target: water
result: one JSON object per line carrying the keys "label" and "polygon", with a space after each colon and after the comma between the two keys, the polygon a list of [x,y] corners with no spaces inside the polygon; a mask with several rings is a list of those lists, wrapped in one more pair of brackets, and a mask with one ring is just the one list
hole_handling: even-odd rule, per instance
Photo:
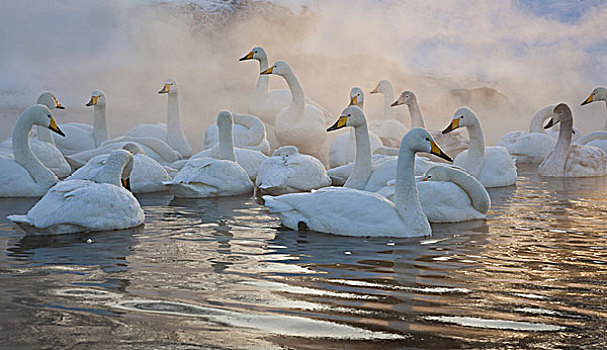
{"label": "water", "polygon": [[[490,190],[494,204],[487,220],[453,225],[435,225],[433,237],[409,239],[370,239],[341,237],[311,232],[295,232],[281,229],[279,222],[252,198],[243,197],[215,200],[173,200],[165,195],[140,197],[146,213],[146,228],[128,231],[48,237],[28,237],[4,219],[0,224],[0,328],[1,348],[154,348],[191,349],[206,348],[343,348],[356,349],[385,348],[605,348],[607,337],[607,178],[569,179],[538,178],[534,168],[521,169],[517,187]],[[25,212],[36,200],[1,200],[0,215]]]}

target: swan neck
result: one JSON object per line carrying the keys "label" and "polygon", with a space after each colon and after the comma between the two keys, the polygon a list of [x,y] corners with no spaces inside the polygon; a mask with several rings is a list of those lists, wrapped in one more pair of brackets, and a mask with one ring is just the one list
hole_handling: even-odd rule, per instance
{"label": "swan neck", "polygon": [[558,138],[556,143],[555,150],[560,151],[566,152],[569,148],[571,143],[572,138],[573,122],[573,118],[566,118],[559,123],[561,123]]}
{"label": "swan neck", "polygon": [[394,101],[394,92],[392,88],[388,88],[383,92],[384,96],[384,118],[387,119],[393,118],[395,114],[393,107],[391,105]]}
{"label": "swan neck", "polygon": [[[258,80],[252,97],[256,100],[260,99],[264,99],[268,96],[269,88],[269,75],[265,74],[258,74]],[[264,71],[267,70],[269,66],[267,57],[264,54],[259,60],[260,71]]]}
{"label": "swan neck", "polygon": [[550,107],[545,107],[546,110],[543,109],[537,112],[533,117],[530,123],[530,126],[529,131],[533,133],[539,133],[546,134],[546,132],[543,126],[544,121],[549,118],[552,114],[551,112],[553,108],[553,106],[548,106]]}
{"label": "swan neck", "polygon": [[485,147],[483,129],[478,120],[475,120],[473,125],[467,126],[467,130],[469,137],[468,159],[472,159],[476,162],[480,162],[484,159],[485,151]]}
{"label": "swan neck", "polygon": [[365,187],[372,172],[372,158],[369,137],[366,122],[364,124],[354,127],[355,143],[356,151],[354,167],[351,175],[346,182],[344,186],[347,187],[363,190]]}
{"label": "swan neck", "polygon": [[489,195],[482,185],[476,179],[469,175],[457,172],[450,176],[450,181],[457,185],[459,187],[467,194],[471,201],[473,207],[478,211],[483,214],[487,212],[491,204]]}
{"label": "swan neck", "polygon": [[93,133],[95,144],[98,147],[105,141],[108,139],[108,130],[106,120],[106,105],[95,105],[94,109]]}
{"label": "swan neck", "polygon": [[291,92],[292,98],[291,104],[289,108],[303,111],[305,102],[305,96],[302,88],[297,78],[293,71],[289,71],[284,77]]}
{"label": "swan neck", "polygon": [[181,132],[181,127],[179,109],[178,96],[178,92],[169,93],[167,99],[168,99],[167,104],[167,133],[170,133],[172,129],[178,128]]}
{"label": "swan neck", "polygon": [[219,140],[219,159],[225,160],[236,161],[233,138],[233,127],[226,127],[220,128],[218,124]]}
{"label": "swan neck", "polygon": [[[605,124],[603,130],[606,131],[607,131],[607,119],[606,117]],[[607,100],[605,100],[606,107],[607,109]]]}
{"label": "swan neck", "polygon": [[41,186],[49,187],[57,183],[58,181],[57,177],[47,168],[40,161],[31,150],[29,136],[31,129],[33,125],[32,121],[22,117],[17,122],[13,131],[12,140],[13,153],[15,161],[25,169],[26,169],[34,181]]}
{"label": "swan neck", "polygon": [[395,184],[394,203],[398,212],[403,218],[411,216],[412,211],[418,213],[415,215],[424,215],[421,206],[419,199],[419,195],[415,180],[414,168],[415,164],[415,154],[410,150],[406,149],[401,145],[397,164]]}
{"label": "swan neck", "polygon": [[410,127],[411,129],[419,127],[421,128],[425,128],[425,125],[421,110],[417,101],[413,101],[408,107],[409,107],[410,116],[411,120],[411,125]]}

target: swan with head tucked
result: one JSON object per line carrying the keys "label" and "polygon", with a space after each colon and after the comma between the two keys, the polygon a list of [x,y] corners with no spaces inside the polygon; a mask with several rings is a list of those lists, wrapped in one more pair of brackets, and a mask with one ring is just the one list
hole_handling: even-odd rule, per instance
{"label": "swan with head tucked", "polygon": [[124,150],[116,150],[108,158],[96,182],[88,180],[67,180],[56,184],[30,209],[26,215],[12,215],[7,218],[16,223],[33,227],[36,234],[62,234],[82,232],[118,230],[141,226],[144,222],[144,213],[138,201],[129,191],[122,187],[121,176],[128,176],[128,168],[132,165],[133,159],[131,154]]}
{"label": "swan with head tucked", "polygon": [[485,147],[483,130],[479,121],[475,113],[469,107],[461,107],[456,111],[450,124],[442,133],[446,134],[460,127],[466,127],[470,140],[468,150],[461,152],[455,159],[453,164],[465,170],[480,181],[485,187],[498,187],[507,186],[515,184],[517,176],[517,170],[515,162],[506,148],[499,146]]}
{"label": "swan with head tucked", "polygon": [[26,109],[19,118],[13,130],[12,139],[13,159],[0,159],[0,169],[2,169],[3,175],[2,181],[0,181],[0,197],[35,197],[42,196],[47,190],[58,182],[56,175],[41,162],[32,151],[30,147],[30,140],[29,136],[32,126],[36,125],[46,127],[63,136],[63,132],[59,129],[48,107],[40,104],[36,104]]}
{"label": "swan with head tucked", "polygon": [[552,151],[538,167],[539,174],[543,176],[568,177],[607,176],[607,153],[601,149],[596,147],[585,145],[571,144],[573,127],[573,118],[571,110],[568,105],[564,103],[560,103],[553,109],[553,116],[545,127],[548,128],[560,123],[560,128],[557,143]]}
{"label": "swan with head tucked", "polygon": [[[71,173],[71,168],[61,152],[56,146],[50,130],[46,127],[36,126],[36,130],[37,138],[30,138],[30,146],[32,151],[41,162],[57,176],[62,179]],[[51,92],[45,91],[38,97],[37,104],[42,104],[48,107],[51,111],[56,108],[59,109],[65,109]],[[14,159],[13,155],[12,138],[8,138],[0,144],[0,158],[7,159]]]}
{"label": "swan with head tucked", "polygon": [[[163,183],[170,180],[171,178],[166,169],[156,161],[145,154],[143,149],[134,143],[128,143],[122,148],[133,154],[133,164],[129,179],[130,185],[130,190],[134,193],[144,193],[162,191],[167,190]],[[65,180],[73,180],[77,179],[86,180],[95,180],[102,172],[105,164],[109,156],[108,154],[104,154],[92,158],[82,167],[77,170]]]}
{"label": "swan with head tucked", "polygon": [[162,94],[167,94],[167,119],[166,123],[152,124],[139,124],[125,133],[126,136],[141,138],[156,138],[161,140],[166,143],[183,157],[190,157],[192,150],[182,129],[179,110],[178,91],[178,87],[177,82],[173,79],[167,79],[162,89],[157,93]]}
{"label": "swan with head tucked", "polygon": [[[397,109],[392,107],[391,104],[394,99],[394,89],[391,83],[387,80],[381,80],[375,88],[369,94],[381,93],[384,97],[384,114],[382,119],[371,120],[369,124],[369,130],[378,136],[386,147],[398,148],[401,140],[403,136],[408,130],[405,125],[398,120],[398,119],[403,117],[402,113],[398,113]],[[412,124],[411,128],[416,127]],[[395,153],[399,153],[397,149]]]}
{"label": "swan with head tucked", "polygon": [[72,123],[62,124],[62,128],[67,137],[55,140],[57,148],[65,155],[71,155],[80,152],[93,149],[99,146],[108,139],[108,131],[106,117],[106,94],[101,90],[93,90],[90,99],[85,106],[94,106],[94,117],[93,126],[81,123]]}
{"label": "swan with head tucked", "polygon": [[[575,141],[579,144],[592,146],[600,148],[607,153],[607,117],[603,130],[599,131],[592,132],[587,134]],[[597,101],[605,101],[607,107],[607,89],[603,87],[598,87],[593,90],[586,100],[581,103],[582,106]]]}
{"label": "swan with head tucked", "polygon": [[305,192],[331,185],[331,178],[327,176],[326,171],[322,163],[317,159],[308,155],[299,154],[296,146],[284,146],[273,152],[272,156],[265,160],[260,167],[256,182],[256,186],[260,195],[278,195],[288,193]]}
{"label": "swan with head tucked", "polygon": [[[233,135],[235,147],[243,149],[249,149],[254,151],[258,151],[266,155],[270,154],[270,145],[266,137],[266,129],[263,122],[257,116],[233,113],[234,123]],[[204,138],[204,148],[207,149],[214,147],[219,143],[219,132],[217,124],[215,123],[206,130]]]}
{"label": "swan with head tucked", "polygon": [[[422,209],[414,176],[415,152],[425,152],[445,156],[425,129],[415,128],[405,135],[401,143],[398,160],[394,201],[390,201],[379,194],[355,189],[330,187],[307,193],[288,194],[275,197],[264,195],[265,204],[271,212],[277,214],[284,226],[293,229],[308,228],[315,231],[347,236],[373,236],[410,237],[431,235],[432,231],[427,218]],[[340,120],[347,120],[347,114],[342,114]]]}
{"label": "swan with head tucked", "polygon": [[163,183],[168,187],[169,191],[177,197],[185,197],[196,198],[226,196],[251,193],[253,189],[253,184],[244,168],[236,162],[236,155],[233,145],[232,134],[233,118],[231,112],[223,110],[218,113],[217,124],[220,130],[220,142],[217,152],[217,158],[204,157],[190,159],[173,179]]}
{"label": "swan with head tucked", "polygon": [[312,104],[306,103],[304,92],[291,67],[285,61],[278,61],[259,74],[275,74],[283,77],[287,83],[291,92],[292,97],[291,104],[287,107],[282,109],[277,115],[274,127],[276,138],[280,146],[293,145],[297,147],[301,153],[311,155],[320,160],[326,167],[328,164],[328,139],[325,129],[325,115],[321,109]]}
{"label": "swan with head tucked", "polygon": [[[356,140],[354,130],[350,128],[349,132],[343,133],[335,137],[330,147],[329,152],[330,167],[333,168],[345,165],[354,161],[356,152]],[[357,105],[362,111],[364,104],[364,92],[358,87],[353,87],[350,92],[350,100],[349,105]],[[371,132],[368,132],[370,143],[372,153],[377,149],[382,146],[382,140]]]}

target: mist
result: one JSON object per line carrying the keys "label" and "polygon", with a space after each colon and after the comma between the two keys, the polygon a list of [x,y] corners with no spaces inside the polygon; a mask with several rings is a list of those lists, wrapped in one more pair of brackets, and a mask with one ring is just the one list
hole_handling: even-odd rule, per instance
{"label": "mist", "polygon": [[[601,129],[607,114],[604,105],[596,103],[580,108],[580,103],[594,87],[607,85],[607,42],[604,29],[607,22],[607,5],[593,0],[576,3],[511,1],[490,2],[450,1],[433,2],[413,0],[401,1],[343,0],[319,1],[235,1],[233,7],[218,1],[211,10],[206,1],[105,1],[87,2],[66,0],[3,2],[0,25],[2,31],[0,59],[0,114],[6,126],[0,133],[1,138],[8,137],[17,118],[23,109],[33,103],[42,90],[52,90],[68,110],[55,112],[59,124],[75,121],[92,123],[92,111],[83,107],[92,89],[103,89],[108,97],[109,136],[116,137],[137,124],[163,122],[166,117],[166,96],[156,94],[167,78],[175,78],[179,85],[181,119],[193,149],[200,150],[205,129],[214,122],[218,111],[224,109],[245,113],[260,70],[256,61],[238,62],[254,46],[264,46],[271,61],[284,60],[291,64],[307,95],[337,115],[347,104],[350,87],[359,86],[367,93],[383,78],[394,83],[396,96],[405,89],[416,92],[428,129],[443,129],[458,106],[468,104],[477,111],[490,144],[511,130],[527,130],[532,113],[545,105],[563,101],[572,107],[576,124],[585,132]],[[506,99],[462,98],[449,92],[453,89],[470,89],[484,86],[496,90]],[[382,97],[366,94],[365,113],[371,119],[382,114]],[[287,87],[281,77],[271,76],[271,88]]]}

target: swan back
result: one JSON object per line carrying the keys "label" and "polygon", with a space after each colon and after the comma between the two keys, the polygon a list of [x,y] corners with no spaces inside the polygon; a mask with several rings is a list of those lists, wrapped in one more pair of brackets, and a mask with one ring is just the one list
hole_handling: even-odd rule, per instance
{"label": "swan back", "polygon": [[439,181],[452,182],[459,186],[469,197],[474,208],[484,215],[490,208],[491,202],[489,194],[481,183],[477,179],[465,172],[454,167],[438,166],[434,166],[425,173],[425,180],[434,181]]}

